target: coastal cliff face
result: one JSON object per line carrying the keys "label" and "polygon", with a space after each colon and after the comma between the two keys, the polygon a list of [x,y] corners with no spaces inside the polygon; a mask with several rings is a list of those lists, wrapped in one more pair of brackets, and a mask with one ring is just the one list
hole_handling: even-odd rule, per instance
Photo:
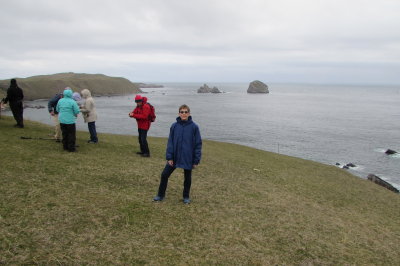
{"label": "coastal cliff face", "polygon": [[256,80],[257,81],[254,81],[249,84],[249,89],[248,87],[247,93],[269,93],[268,86],[264,83],[260,81]]}
{"label": "coastal cliff face", "polygon": [[[66,73],[59,73],[61,74],[35,76],[27,78],[16,78],[18,84],[24,91],[25,100],[45,99],[53,96],[57,93],[62,92],[65,87],[71,87],[75,91],[79,92],[84,89],[89,89],[94,96],[105,95],[113,95],[135,93],[140,93],[142,92],[137,84],[133,83],[127,79],[120,77],[112,77],[100,74],[88,74]],[[6,91],[10,83],[10,79],[0,81],[0,88]]]}

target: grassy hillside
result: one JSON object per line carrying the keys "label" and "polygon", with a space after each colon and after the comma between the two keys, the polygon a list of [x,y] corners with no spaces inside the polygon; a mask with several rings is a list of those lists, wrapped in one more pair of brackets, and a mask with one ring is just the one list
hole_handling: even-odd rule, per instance
{"label": "grassy hillside", "polygon": [[204,141],[202,164],[193,172],[192,204],[186,206],[181,202],[183,175],[180,168],[171,176],[166,200],[158,204],[151,201],[158,187],[160,173],[164,165],[165,138],[149,138],[152,158],[141,158],[134,153],[138,150],[137,137],[99,134],[100,143],[96,145],[87,144],[88,132],[77,132],[78,152],[73,154],[62,151],[61,145],[52,141],[38,139],[24,140],[19,137],[46,138],[53,128],[33,122],[26,122],[26,129],[13,128],[14,120],[3,117],[0,121],[0,140],[2,144],[0,187],[0,264],[89,264],[208,265],[212,264],[225,265],[400,265],[400,196],[369,181],[363,180],[335,167],[231,144]]}
{"label": "grassy hillside", "polygon": [[[66,87],[70,87],[75,91],[79,92],[84,89],[88,89],[95,95],[120,94],[137,93],[141,92],[138,85],[131,82],[125,78],[115,77],[111,77],[100,74],[87,74],[65,73],[59,73],[61,74],[34,76],[27,78],[17,78],[18,85],[24,90],[25,100],[32,100],[36,99],[49,98],[62,91]],[[0,80],[0,89],[5,90],[9,87],[10,80]]]}

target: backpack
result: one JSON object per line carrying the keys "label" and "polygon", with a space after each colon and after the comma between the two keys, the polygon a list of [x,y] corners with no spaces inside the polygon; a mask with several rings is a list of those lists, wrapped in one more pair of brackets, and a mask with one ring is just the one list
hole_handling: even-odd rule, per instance
{"label": "backpack", "polygon": [[156,118],[155,110],[154,106],[147,102],[147,103],[150,107],[150,113],[148,118],[150,122],[154,122]]}

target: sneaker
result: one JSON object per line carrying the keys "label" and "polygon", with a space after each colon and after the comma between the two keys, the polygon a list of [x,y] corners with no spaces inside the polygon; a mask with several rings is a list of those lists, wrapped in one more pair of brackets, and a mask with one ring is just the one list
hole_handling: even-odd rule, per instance
{"label": "sneaker", "polygon": [[158,196],[158,195],[152,199],[154,200],[152,201],[163,201],[164,199],[164,197]]}
{"label": "sneaker", "polygon": [[136,154],[141,155],[144,153],[142,152],[136,152]]}
{"label": "sneaker", "polygon": [[190,198],[184,198],[183,201],[184,204],[190,204],[191,202]]}
{"label": "sneaker", "polygon": [[146,153],[141,154],[142,157],[150,157],[150,154]]}
{"label": "sneaker", "polygon": [[88,141],[88,144],[97,144],[97,142],[92,141]]}

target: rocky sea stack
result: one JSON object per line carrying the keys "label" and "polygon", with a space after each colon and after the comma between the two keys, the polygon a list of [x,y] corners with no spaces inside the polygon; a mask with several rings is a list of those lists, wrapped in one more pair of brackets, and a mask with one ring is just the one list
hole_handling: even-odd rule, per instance
{"label": "rocky sea stack", "polygon": [[216,87],[211,88],[206,84],[204,84],[204,85],[200,87],[197,91],[199,93],[221,93],[221,91]]}
{"label": "rocky sea stack", "polygon": [[249,84],[249,89],[248,87],[247,93],[269,93],[268,86],[264,83],[260,81],[256,80]]}

